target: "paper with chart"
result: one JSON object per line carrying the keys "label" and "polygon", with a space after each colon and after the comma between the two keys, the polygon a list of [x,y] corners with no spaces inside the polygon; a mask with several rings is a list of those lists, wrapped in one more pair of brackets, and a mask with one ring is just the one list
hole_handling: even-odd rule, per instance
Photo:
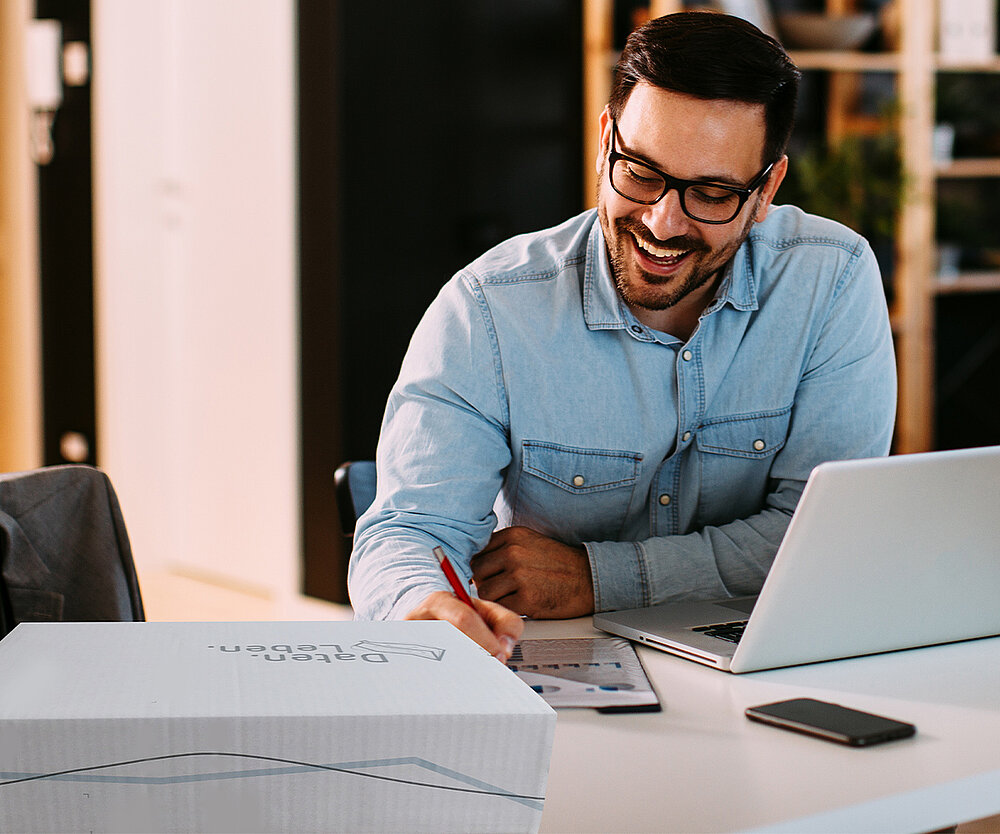
{"label": "paper with chart", "polygon": [[507,663],[508,667],[537,692],[553,707],[581,707],[602,708],[657,707],[658,699],[630,642],[621,638],[599,638],[527,639],[519,642]]}

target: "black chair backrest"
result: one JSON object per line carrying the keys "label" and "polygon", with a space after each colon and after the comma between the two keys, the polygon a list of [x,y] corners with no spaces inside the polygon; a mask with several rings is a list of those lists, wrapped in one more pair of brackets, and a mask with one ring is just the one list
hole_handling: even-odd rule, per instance
{"label": "black chair backrest", "polygon": [[335,485],[337,504],[343,534],[348,538],[353,538],[357,518],[374,502],[376,488],[376,473],[374,461],[364,460],[340,464],[335,473]]}
{"label": "black chair backrest", "polygon": [[48,467],[28,472],[0,475],[0,596],[4,634],[22,621],[144,621],[145,615],[130,544],[116,494],[106,474],[92,467],[72,465]]}

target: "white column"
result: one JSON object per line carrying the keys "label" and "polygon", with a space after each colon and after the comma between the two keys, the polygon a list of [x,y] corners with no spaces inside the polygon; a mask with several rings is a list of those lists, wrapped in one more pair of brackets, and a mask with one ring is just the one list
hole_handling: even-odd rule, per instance
{"label": "white column", "polygon": [[297,303],[295,211],[294,4],[264,0],[96,0],[94,7],[96,258],[100,464],[109,472],[120,495],[141,576],[144,567],[198,575],[280,599],[297,591],[299,579]]}

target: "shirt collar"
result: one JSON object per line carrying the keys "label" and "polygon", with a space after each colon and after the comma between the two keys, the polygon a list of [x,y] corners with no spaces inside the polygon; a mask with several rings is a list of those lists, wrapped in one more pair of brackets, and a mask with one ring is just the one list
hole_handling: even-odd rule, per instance
{"label": "shirt collar", "polygon": [[707,314],[719,309],[727,304],[738,310],[749,311],[758,309],[757,282],[753,267],[753,248],[754,236],[753,231],[739,248],[735,256],[724,270],[723,277],[714,299],[705,312]]}
{"label": "shirt collar", "polygon": [[584,318],[587,325],[591,330],[608,329],[623,329],[630,325],[624,313],[627,309],[621,300],[611,274],[606,245],[601,225],[595,210],[593,224],[587,240],[584,281]]}
{"label": "shirt collar", "polygon": [[[593,225],[587,240],[584,282],[584,317],[587,325],[591,330],[632,328],[638,322],[619,296],[612,277],[603,231],[595,210]],[[753,269],[752,243],[755,237],[752,232],[746,241],[741,245],[732,261],[724,270],[723,279],[713,301],[705,311],[706,316],[728,304],[737,310],[748,311],[758,309],[757,284]]]}

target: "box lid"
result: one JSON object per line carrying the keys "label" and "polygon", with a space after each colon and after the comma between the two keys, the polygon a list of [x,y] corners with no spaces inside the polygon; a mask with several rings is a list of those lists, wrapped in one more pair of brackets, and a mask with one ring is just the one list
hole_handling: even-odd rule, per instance
{"label": "box lid", "polygon": [[493,714],[551,714],[551,708],[508,669],[447,622],[417,622],[76,623],[22,623],[0,643],[0,719],[174,717]]}

